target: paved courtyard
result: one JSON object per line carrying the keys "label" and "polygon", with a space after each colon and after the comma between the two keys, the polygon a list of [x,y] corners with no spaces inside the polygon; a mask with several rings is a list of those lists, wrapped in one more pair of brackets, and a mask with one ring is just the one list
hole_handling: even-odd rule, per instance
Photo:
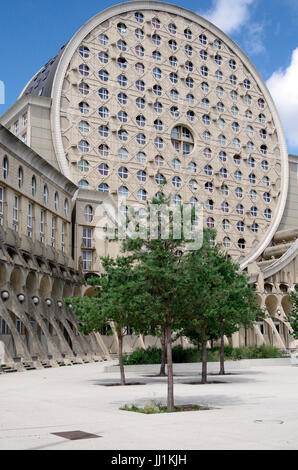
{"label": "paved courtyard", "polygon": [[[107,363],[85,365],[27,372],[9,375],[0,375],[0,449],[72,450],[79,449],[159,450],[188,449],[298,449],[298,367],[289,366],[253,367],[249,369],[235,370],[225,377],[209,376],[209,380],[223,382],[201,386],[184,383],[194,382],[200,378],[189,372],[184,376],[175,377],[175,395],[177,404],[195,403],[210,406],[210,410],[206,411],[153,415],[146,415],[118,410],[123,404],[143,404],[149,401],[165,401],[167,388],[166,379],[128,373],[128,381],[145,383],[126,387],[108,387],[103,385],[118,380],[118,373],[103,373]],[[52,434],[70,431],[82,431],[103,437],[72,441]]]}

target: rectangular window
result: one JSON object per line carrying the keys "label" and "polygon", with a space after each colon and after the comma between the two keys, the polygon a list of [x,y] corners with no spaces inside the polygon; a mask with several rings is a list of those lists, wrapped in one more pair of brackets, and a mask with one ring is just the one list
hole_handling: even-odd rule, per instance
{"label": "rectangular window", "polygon": [[192,148],[190,145],[191,144],[183,143],[183,155],[188,154],[191,152]]}
{"label": "rectangular window", "polygon": [[54,249],[55,247],[55,243],[56,227],[56,217],[52,216],[52,220],[51,235],[51,245]]}
{"label": "rectangular window", "polygon": [[33,205],[30,203],[29,202],[28,208],[27,225],[27,236],[31,238],[32,238],[32,230],[33,212]]}
{"label": "rectangular window", "polygon": [[28,122],[28,115],[26,112],[23,116],[23,126],[27,126]]}
{"label": "rectangular window", "polygon": [[24,134],[22,137],[22,139],[25,145],[26,143],[27,145],[27,134]]}
{"label": "rectangular window", "polygon": [[3,179],[5,179],[6,180],[8,176],[8,159],[6,156],[3,158],[2,167],[2,171]]}
{"label": "rectangular window", "polygon": [[86,248],[91,248],[92,246],[92,229],[87,228],[83,228],[83,246]]}
{"label": "rectangular window", "polygon": [[21,320],[17,319],[16,320],[16,328],[19,334],[22,334],[22,324]]}
{"label": "rectangular window", "polygon": [[91,271],[92,269],[92,251],[84,251],[82,252],[83,256],[83,270],[86,271]]}
{"label": "rectangular window", "polygon": [[2,319],[0,325],[0,334],[5,335],[8,333],[7,325],[5,321],[5,320]]}
{"label": "rectangular window", "polygon": [[45,211],[43,210],[41,210],[40,221],[40,242],[43,243],[45,242]]}
{"label": "rectangular window", "polygon": [[4,188],[0,187],[0,226],[3,226],[4,210]]}
{"label": "rectangular window", "polygon": [[14,231],[18,232],[19,226],[19,198],[20,197],[16,196],[14,198],[13,216],[12,224],[13,228]]}
{"label": "rectangular window", "polygon": [[65,224],[63,221],[62,223],[61,240],[61,250],[64,254],[65,250],[65,233],[66,231]]}
{"label": "rectangular window", "polygon": [[178,151],[180,150],[180,143],[178,141],[172,140],[172,144],[175,150]]}
{"label": "rectangular window", "polygon": [[14,124],[14,128],[16,135],[19,131],[19,121],[16,121]]}

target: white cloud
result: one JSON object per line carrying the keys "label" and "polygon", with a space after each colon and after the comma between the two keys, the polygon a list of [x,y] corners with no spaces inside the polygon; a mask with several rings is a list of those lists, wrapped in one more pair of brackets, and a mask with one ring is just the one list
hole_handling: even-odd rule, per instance
{"label": "white cloud", "polygon": [[200,14],[221,29],[227,34],[233,33],[239,30],[241,26],[248,22],[250,15],[250,10],[249,6],[253,3],[254,0],[214,0],[212,8]]}
{"label": "white cloud", "polygon": [[284,70],[280,69],[274,72],[267,82],[267,85],[271,93],[277,107],[285,130],[286,136],[290,145],[298,147],[298,127],[297,123],[298,109],[298,88],[297,84],[298,70],[298,47],[293,51],[290,66]]}
{"label": "white cloud", "polygon": [[263,43],[264,29],[264,25],[260,23],[251,23],[246,29],[247,33],[246,35],[245,46],[247,53],[251,55],[256,55],[265,52],[265,48]]}

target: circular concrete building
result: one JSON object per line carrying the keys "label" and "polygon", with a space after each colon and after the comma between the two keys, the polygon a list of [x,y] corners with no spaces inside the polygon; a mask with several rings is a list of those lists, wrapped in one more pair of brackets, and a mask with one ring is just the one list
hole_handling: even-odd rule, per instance
{"label": "circular concrete building", "polygon": [[[227,340],[235,344],[270,344],[284,350],[293,346],[292,330],[287,317],[290,311],[289,292],[298,282],[298,216],[297,157],[288,155],[282,126],[274,103],[263,80],[249,59],[229,37],[205,19],[180,7],[160,2],[137,1],[114,6],[101,12],[84,25],[56,56],[45,64],[26,86],[17,101],[1,118],[2,165],[0,176],[0,222],[4,253],[0,264],[2,305],[0,320],[0,334],[14,363],[14,358],[72,358],[73,353],[88,360],[95,355],[106,358],[117,351],[117,340],[104,332],[86,340],[78,335],[76,319],[63,306],[62,298],[74,295],[93,295],[93,288],[84,286],[85,278],[102,272],[100,256],[119,254],[119,242],[109,243],[104,238],[96,245],[96,231],[104,229],[94,220],[106,201],[121,202],[124,210],[131,206],[146,206],[156,194],[162,193],[171,198],[173,205],[204,205],[204,226],[217,229],[217,241],[248,273],[258,292],[258,303],[268,313],[265,321],[257,321],[249,332],[244,329]],[[25,286],[13,269],[23,256],[26,270],[31,270],[30,259],[40,274],[40,281],[30,272]],[[136,347],[135,339],[131,335],[125,345],[127,353]],[[138,338],[140,348],[155,344],[149,339]],[[10,253],[18,249],[19,257],[12,259]],[[26,316],[29,311],[35,334]],[[39,315],[39,309],[47,324]]]}
{"label": "circular concrete building", "polygon": [[61,171],[81,188],[97,189],[114,197],[120,196],[128,206],[136,202],[146,204],[159,191],[171,196],[174,204],[188,203],[193,205],[204,203],[205,225],[217,229],[217,240],[244,267],[259,256],[270,242],[281,220],[287,196],[288,166],[285,139],[276,108],[263,80],[250,61],[234,42],[216,27],[203,18],[187,10],[166,3],[137,1],[118,5],[102,12],[86,23],[53,60],[36,75],[22,93],[51,97],[51,131],[55,151]]}

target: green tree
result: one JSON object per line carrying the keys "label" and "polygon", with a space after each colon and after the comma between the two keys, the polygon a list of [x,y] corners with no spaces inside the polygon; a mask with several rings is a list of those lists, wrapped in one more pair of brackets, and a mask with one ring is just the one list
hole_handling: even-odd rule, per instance
{"label": "green tree", "polygon": [[222,262],[220,270],[222,295],[219,299],[214,335],[220,339],[220,374],[225,375],[224,360],[224,336],[229,337],[243,326],[247,329],[252,327],[257,318],[264,318],[264,313],[260,308],[256,299],[256,289],[244,272],[239,272],[239,266],[223,256],[223,254],[219,253]]}
{"label": "green tree", "polygon": [[[172,338],[173,332],[180,329],[185,321],[184,314],[184,306],[188,292],[188,288],[187,281],[184,274],[183,252],[185,248],[185,240],[183,234],[183,226],[181,233],[181,238],[175,238],[173,228],[175,222],[174,216],[171,212],[168,225],[169,231],[168,236],[163,239],[162,232],[162,214],[160,214],[154,229],[157,229],[157,238],[151,238],[152,233],[147,233],[147,236],[142,238],[129,238],[123,242],[122,250],[131,254],[137,262],[137,267],[140,277],[145,280],[144,288],[154,301],[151,305],[151,312],[148,307],[146,311],[152,327],[159,332],[165,332],[165,338],[167,358],[168,380],[168,393],[167,404],[169,412],[174,409],[174,389],[173,372],[172,349]],[[162,197],[158,199],[153,199],[152,204],[163,204],[168,207],[170,202]]]}
{"label": "green tree", "polygon": [[221,362],[220,373],[224,375],[224,336],[230,337],[234,332],[238,331],[241,325],[251,326],[257,317],[262,317],[263,313],[257,304],[255,288],[249,281],[247,274],[239,271],[239,266],[224,255],[218,246],[212,246],[206,238],[202,249],[188,256],[188,266],[187,270],[192,293],[189,308],[194,310],[192,324],[187,326],[185,333],[197,345],[201,344],[202,350],[202,383],[207,383],[207,340],[212,339],[221,339]]}
{"label": "green tree", "polygon": [[219,287],[221,280],[216,256],[217,252],[217,248],[212,247],[206,234],[204,237],[204,243],[201,249],[189,254],[186,264],[185,273],[188,279],[189,290],[188,303],[188,308],[190,312],[189,318],[190,322],[185,325],[185,335],[189,335],[190,339],[198,344],[201,343],[202,353],[202,383],[207,383],[207,351],[208,329],[213,330],[220,293]]}
{"label": "green tree", "polygon": [[128,326],[134,329],[135,334],[147,333],[149,328],[147,320],[146,309],[152,301],[149,294],[142,287],[143,283],[134,265],[132,257],[122,257],[115,259],[107,257],[101,259],[104,272],[100,278],[91,278],[87,282],[95,288],[95,294],[91,297],[86,297],[73,299],[69,299],[67,303],[72,303],[74,312],[83,325],[82,328],[84,332],[89,333],[95,331],[100,331],[102,327],[112,324],[116,333],[118,342],[118,354],[120,369],[121,381],[121,385],[125,385],[125,374],[123,362],[123,339],[125,334],[125,330]]}
{"label": "green tree", "polygon": [[146,279],[146,290],[154,301],[151,305],[151,311],[147,308],[148,319],[152,326],[154,324],[156,330],[165,331],[165,337],[167,358],[168,380],[168,410],[172,411],[174,407],[173,374],[172,351],[172,335],[174,331],[180,328],[183,323],[183,300],[187,291],[187,287],[184,277],[182,264],[179,257],[175,254],[181,242],[170,240],[160,240],[144,241],[139,247],[136,241],[129,240],[129,248],[134,254],[139,263],[138,270],[141,276]]}

